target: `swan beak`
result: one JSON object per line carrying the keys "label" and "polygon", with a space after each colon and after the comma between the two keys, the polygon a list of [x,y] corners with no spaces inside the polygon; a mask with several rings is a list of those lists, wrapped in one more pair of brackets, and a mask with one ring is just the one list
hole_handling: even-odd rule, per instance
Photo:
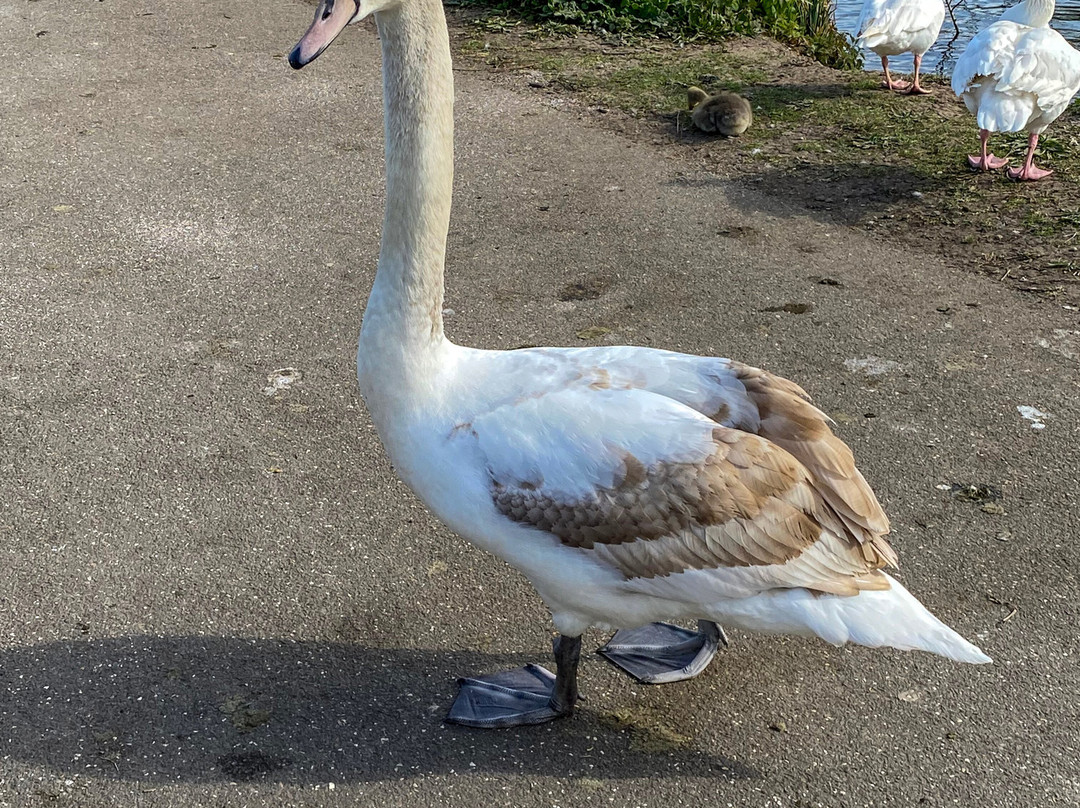
{"label": "swan beak", "polygon": [[327,48],[344,27],[358,15],[360,10],[360,0],[321,0],[312,23],[308,30],[290,53],[288,59],[290,66],[295,69],[299,69],[313,60]]}

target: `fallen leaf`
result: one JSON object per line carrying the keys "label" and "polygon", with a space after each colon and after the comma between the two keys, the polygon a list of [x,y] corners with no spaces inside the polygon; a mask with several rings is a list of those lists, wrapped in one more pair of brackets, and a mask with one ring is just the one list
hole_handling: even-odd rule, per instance
{"label": "fallen leaf", "polygon": [[577,332],[577,337],[584,340],[595,339],[611,333],[611,329],[603,326],[591,326]]}

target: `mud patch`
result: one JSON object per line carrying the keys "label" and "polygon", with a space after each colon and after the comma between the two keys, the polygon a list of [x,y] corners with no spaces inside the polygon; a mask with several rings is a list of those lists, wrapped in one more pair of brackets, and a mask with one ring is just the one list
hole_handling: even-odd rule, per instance
{"label": "mud patch", "polygon": [[270,755],[260,751],[246,751],[229,753],[218,758],[216,763],[224,776],[231,780],[243,782],[253,780],[288,767],[292,762],[286,758]]}
{"label": "mud patch", "polygon": [[753,245],[761,244],[764,240],[761,232],[756,228],[749,226],[734,226],[722,228],[717,231],[717,235],[722,237],[741,241]]}
{"label": "mud patch", "polygon": [[564,302],[573,302],[596,299],[602,296],[612,285],[612,280],[604,276],[593,276],[588,278],[566,284],[557,294],[558,300]]}
{"label": "mud patch", "polygon": [[954,483],[946,487],[954,499],[982,505],[987,503],[1000,501],[1004,498],[1001,489],[995,486],[986,484]]}
{"label": "mud patch", "polygon": [[812,311],[814,307],[813,303],[801,303],[789,302],[781,305],[765,307],[759,310],[763,312],[781,312],[800,315]]}
{"label": "mud patch", "polygon": [[600,714],[599,718],[601,723],[611,729],[629,733],[630,749],[635,752],[652,753],[665,753],[687,748],[692,744],[692,738],[676,731],[665,724],[654,714],[649,711],[626,708]]}

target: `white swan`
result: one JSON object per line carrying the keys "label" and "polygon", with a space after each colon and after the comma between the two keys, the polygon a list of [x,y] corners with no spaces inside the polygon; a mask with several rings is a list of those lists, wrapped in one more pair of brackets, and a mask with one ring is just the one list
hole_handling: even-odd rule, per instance
{"label": "white swan", "polygon": [[[897,582],[879,570],[896,558],[883,536],[889,523],[846,448],[796,384],[737,362],[634,347],[485,351],[455,345],[444,338],[442,318],[444,254],[451,205],[453,87],[447,29],[439,0],[322,0],[313,24],[289,57],[297,69],[318,55],[348,22],[374,12],[382,40],[387,170],[386,210],[377,273],[363,320],[357,368],[363,398],[399,475],[450,528],[523,571],[550,608],[560,637],[555,642],[557,677],[537,666],[465,681],[447,720],[478,726],[504,726],[549,720],[570,713],[577,698],[576,675],[581,633],[591,626],[623,629],[604,650],[607,656],[644,681],[667,681],[692,675],[705,666],[721,636],[712,620],[750,629],[820,636],[830,642],[928,650],[957,660],[985,663],[989,658],[934,617]],[[684,618],[702,620],[701,635],[650,621]]]}
{"label": "white swan", "polygon": [[955,65],[951,83],[953,90],[976,116],[980,132],[980,154],[967,157],[971,167],[982,171],[1004,167],[1009,162],[988,152],[988,139],[992,132],[1029,131],[1029,146],[1023,167],[1007,172],[1012,179],[1038,180],[1053,172],[1034,166],[1033,159],[1039,136],[1065,109],[1080,87],[1080,52],[1069,45],[1061,35],[1049,27],[1054,11],[1054,0],[1025,0],[1006,11],[1001,18],[973,38]]}
{"label": "white swan", "polygon": [[[864,0],[857,28],[857,44],[874,52],[881,58],[885,79],[885,86],[889,89],[907,90],[911,94],[925,94],[929,92],[919,85],[919,76],[923,55],[937,40],[945,15],[945,7],[942,0]],[[914,78],[910,85],[892,80],[888,64],[888,56],[898,55],[910,51],[914,57]]]}

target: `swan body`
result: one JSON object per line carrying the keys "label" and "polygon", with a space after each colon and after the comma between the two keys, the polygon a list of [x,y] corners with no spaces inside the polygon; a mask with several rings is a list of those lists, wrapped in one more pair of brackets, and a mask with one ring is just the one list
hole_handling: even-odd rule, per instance
{"label": "swan body", "polygon": [[[881,58],[886,78],[885,86],[889,89],[906,89],[915,94],[927,92],[919,85],[919,73],[923,56],[937,40],[945,15],[945,7],[942,0],[864,0],[857,28],[857,44],[872,51]],[[892,80],[888,69],[888,57],[909,52],[914,55],[914,79],[910,86]]]}
{"label": "swan body", "polygon": [[688,103],[693,124],[702,131],[709,133],[717,133],[725,137],[733,137],[743,134],[752,123],[752,110],[749,102],[743,97],[733,93],[721,93],[711,96],[699,88],[691,86],[688,90]]}
{"label": "swan body", "polygon": [[[983,660],[982,654],[939,623],[879,568],[896,559],[883,537],[889,523],[846,448],[828,429],[826,419],[791,382],[734,361],[635,347],[576,349],[542,348],[508,352],[475,350],[444,341],[432,396],[421,409],[371,408],[380,434],[388,437],[397,471],[447,526],[523,571],[548,605],[559,633],[576,636],[588,627],[629,628],[662,619],[705,618],[748,629],[821,636],[837,645],[847,641],[928,650],[966,661]],[[382,383],[381,370],[362,360],[361,383],[367,402]],[[738,522],[744,509],[758,515],[735,526],[707,525],[709,507]],[[810,530],[816,537],[787,535],[796,528]]]}
{"label": "swan body", "polygon": [[1014,179],[1039,179],[1052,172],[1034,167],[1033,158],[1039,135],[1064,111],[1080,87],[1080,53],[1048,25],[1055,9],[1052,0],[1027,0],[1007,10],[1002,17],[974,37],[956,63],[951,80],[952,89],[976,117],[982,145],[981,155],[969,158],[972,167],[984,170],[1002,167],[1006,162],[986,152],[990,133],[1028,131],[1029,151],[1023,168],[1009,172]]}
{"label": "swan body", "polygon": [[[452,182],[452,76],[446,24],[438,0],[323,0],[311,28],[289,57],[296,68],[316,57],[349,21],[374,12],[382,39],[387,171],[387,202],[378,269],[363,321],[356,359],[361,393],[398,474],[448,527],[521,570],[548,605],[561,636],[555,645],[558,676],[536,666],[466,681],[448,719],[476,726],[503,726],[549,720],[573,711],[581,633],[590,626],[630,630],[663,619],[694,618],[759,630],[818,636],[832,642],[926,650],[969,663],[990,661],[984,654],[935,618],[881,568],[896,560],[884,537],[889,523],[846,446],[831,433],[826,418],[794,383],[734,361],[635,347],[487,351],[455,345],[445,338],[442,325],[443,271]],[[706,664],[716,643],[702,645],[694,672]],[[666,681],[690,675],[674,663]]]}

